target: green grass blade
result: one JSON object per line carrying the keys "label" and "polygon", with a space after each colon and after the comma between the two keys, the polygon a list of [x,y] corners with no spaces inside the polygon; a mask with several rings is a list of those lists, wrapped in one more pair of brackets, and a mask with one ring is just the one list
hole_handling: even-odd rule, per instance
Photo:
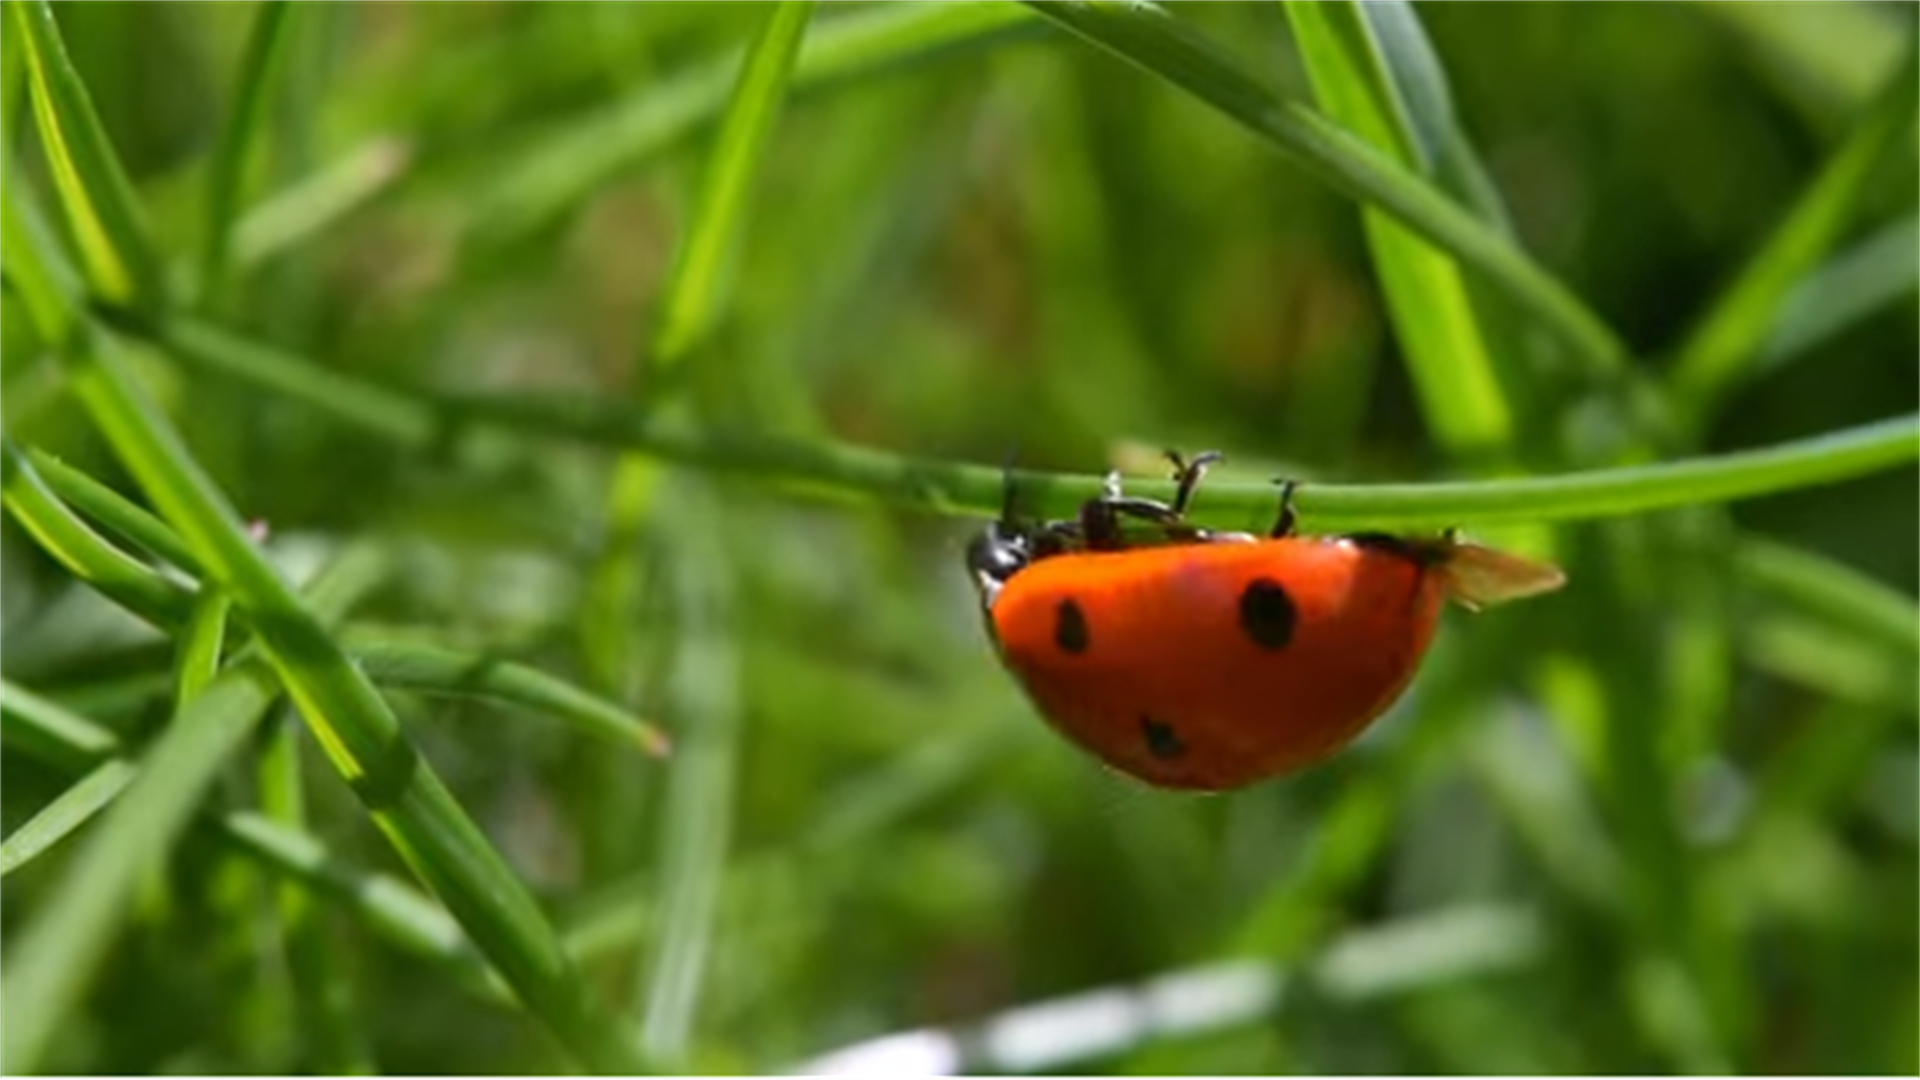
{"label": "green grass blade", "polygon": [[706,339],[721,316],[733,278],[733,265],[746,232],[749,199],[784,99],[787,85],[812,8],[811,2],[784,0],[776,5],[745,56],[716,145],[707,161],[698,207],[682,242],[664,294],[650,360],[656,379],[673,373],[696,344]]}
{"label": "green grass blade", "polygon": [[8,293],[17,296],[41,340],[53,346],[66,342],[76,323],[74,298],[80,294],[80,285],[70,268],[58,258],[56,247],[22,195],[23,185],[11,182],[0,188],[0,251],[4,252],[5,281]]}
{"label": "green grass blade", "polygon": [[232,261],[241,269],[251,269],[329,230],[405,177],[413,158],[409,144],[396,138],[382,137],[368,142],[328,166],[261,201],[243,214],[232,230]]}
{"label": "green grass blade", "polygon": [[163,284],[160,261],[150,241],[128,179],[94,111],[88,91],[68,57],[53,16],[52,6],[45,0],[7,0],[11,29],[25,41],[36,119],[60,197],[94,292],[103,299],[150,313],[160,308]]}
{"label": "green grass blade", "polygon": [[204,368],[311,405],[407,449],[424,452],[442,435],[441,418],[417,398],[329,370],[321,364],[222,331],[212,324],[189,319],[168,319],[158,332],[158,342],[174,354]]}
{"label": "green grass blade", "polygon": [[226,501],[152,404],[107,340],[78,362],[73,384],[94,420],[155,505],[199,556],[210,578],[229,593],[334,763],[415,872],[439,895],[537,1018],[584,1064],[612,1071],[631,1070],[640,1064],[625,1039],[593,1004],[529,894],[404,736],[384,700],[263,557]]}
{"label": "green grass blade", "polygon": [[1809,350],[1904,297],[1912,297],[1920,286],[1920,216],[1910,215],[1885,226],[1800,281],[1782,303],[1769,338],[1754,359],[1754,375],[1769,372],[1805,355]]}
{"label": "green grass blade", "polygon": [[724,547],[720,512],[703,491],[689,485],[676,496],[675,531],[684,541],[674,550],[676,634],[672,668],[665,691],[667,706],[682,722],[685,734],[668,782],[662,841],[660,919],[654,938],[659,946],[642,978],[646,989],[643,1037],[650,1048],[667,1061],[683,1060],[704,986],[732,832],[742,713],[739,651],[732,622],[735,602],[732,567],[710,554]]}
{"label": "green grass blade", "polygon": [[[165,524],[106,485],[41,450],[29,447],[25,453],[26,459],[44,482],[45,486],[69,505],[122,538],[183,570],[199,575],[199,563],[192,553]],[[16,452],[9,444],[8,456]]]}
{"label": "green grass blade", "polygon": [[1696,413],[1708,408],[1753,360],[1774,327],[1785,297],[1798,281],[1813,271],[1849,218],[1857,202],[1882,161],[1906,144],[1919,108],[1913,89],[1920,72],[1920,52],[1910,50],[1906,62],[1893,74],[1854,129],[1765,244],[1679,348],[1670,377],[1671,387],[1683,404]]}
{"label": "green grass blade", "polygon": [[277,689],[264,663],[248,663],[223,675],[180,711],[145,756],[138,775],[109,810],[34,919],[22,929],[0,979],[0,992],[7,1002],[6,1038],[0,1057],[8,1073],[32,1072],[109,950],[132,888],[163,860],[209,784],[254,727]]}
{"label": "green grass blade", "polygon": [[295,8],[286,0],[266,0],[258,7],[243,55],[231,108],[214,149],[208,177],[205,231],[200,255],[198,289],[202,308],[224,296],[232,253],[232,240],[235,224],[240,217],[243,182],[249,153],[260,130],[271,88],[288,39],[289,15]]}
{"label": "green grass blade", "polygon": [[77,772],[93,767],[121,750],[120,740],[111,731],[16,684],[0,679],[0,736],[4,736],[5,743]]}
{"label": "green grass blade", "polygon": [[[1509,480],[1431,484],[1356,485],[1317,483],[1302,485],[1295,500],[1304,526],[1321,531],[1375,528],[1431,528],[1489,523],[1594,519],[1736,500],[1850,479],[1912,461],[1920,451],[1914,416],[1904,416],[1763,449],[1643,466]],[[1003,475],[998,468],[900,456],[847,444],[710,432],[649,419],[582,400],[474,397],[440,401],[371,388],[385,413],[405,416],[409,430],[483,422],[520,432],[640,451],[687,465],[749,475],[791,491],[829,499],[885,502],[944,514],[994,516],[1001,512]],[[1194,511],[1197,523],[1236,528],[1269,526],[1276,499],[1272,485],[1221,480],[1210,480]],[[1100,476],[1014,472],[1024,509],[1039,516],[1066,517],[1100,491]],[[200,323],[194,334],[173,344],[229,354],[245,353],[256,363],[299,366],[300,362]],[[1158,499],[1171,496],[1171,485],[1159,479],[1128,480],[1129,491]],[[358,410],[329,409],[346,420],[365,419]],[[260,385],[278,386],[279,374],[268,373]],[[204,363],[208,357],[182,351],[183,358]],[[323,395],[306,399],[327,408]]]}
{"label": "green grass blade", "polygon": [[1920,653],[1920,608],[1912,598],[1838,562],[1780,543],[1751,537],[1742,541],[1734,552],[1734,564],[1741,578],[1752,588],[1825,621],[1835,628],[1884,646],[1890,656],[1910,660]]}
{"label": "green grass blade", "polygon": [[[1394,323],[1434,437],[1454,458],[1481,459],[1504,452],[1512,438],[1513,420],[1464,280],[1454,260],[1381,212],[1364,207],[1366,234]],[[1291,0],[1284,5],[1308,74],[1326,113],[1412,173],[1431,173],[1440,148],[1428,146],[1413,125],[1408,105],[1389,70],[1363,4],[1348,2],[1319,3]]]}
{"label": "green grass blade", "polygon": [[187,617],[194,600],[186,589],[117,549],[72,512],[48,486],[28,459],[10,440],[0,441],[0,504],[48,554],[80,580],[156,627],[177,625]]}
{"label": "green grass blade", "polygon": [[[266,663],[251,657],[238,662],[177,711],[173,721],[149,747],[135,779],[108,811],[94,835],[62,876],[39,919],[27,927],[0,978],[0,993],[10,1002],[0,1060],[8,1071],[30,1071],[94,974],[115,935],[132,889],[159,865],[228,755],[237,749],[279,691]],[[4,712],[9,743],[18,738],[58,759],[86,756],[79,764],[88,768],[118,750],[118,742],[86,719],[74,716],[12,685],[6,685]],[[334,621],[385,568],[369,547],[350,548],[311,585],[310,601],[321,618]]]}
{"label": "green grass blade", "polygon": [[102,762],[0,842],[0,878],[12,873],[58,843],[93,818],[124,790],[137,771],[130,763],[116,759]]}
{"label": "green grass blade", "polygon": [[527,666],[491,657],[417,643],[379,639],[367,634],[348,635],[344,643],[357,664],[380,686],[423,693],[466,696],[502,703],[553,717],[588,735],[663,758],[671,745],[664,731],[615,704]]}
{"label": "green grass blade", "polygon": [[[317,1072],[335,1075],[369,1075],[377,1071],[364,1035],[364,1023],[355,1006],[353,985],[330,939],[313,890],[295,877],[285,876],[271,883],[273,914],[302,1015],[301,1042],[306,1051],[305,1063]],[[290,832],[300,832],[306,824],[306,803],[302,777],[297,724],[292,716],[283,716],[272,727],[257,762],[256,777],[262,813]]]}
{"label": "green grass blade", "polygon": [[[434,963],[461,985],[494,1001],[505,1001],[509,993],[497,982],[451,916],[433,900],[399,879],[355,869],[332,855],[320,839],[257,812],[240,811],[221,815],[209,823],[222,838],[262,865],[342,907],[398,948]],[[12,684],[0,680],[0,732],[9,744],[43,761],[77,773],[114,761],[123,748],[112,732]],[[326,601],[333,605],[357,592],[353,579],[359,571],[347,560],[330,567],[325,581],[315,583],[315,599],[320,601],[322,590],[336,595]]]}
{"label": "green grass blade", "polygon": [[[692,134],[725,110],[738,59],[730,56],[664,82],[649,82],[601,110],[527,145],[478,185],[471,203],[481,242],[500,242],[526,235],[619,174]],[[840,84],[893,69],[914,65],[963,48],[977,47],[1039,28],[1038,21],[1013,4],[929,2],[878,6],[821,21],[802,50],[792,78],[796,92]]]}
{"label": "green grass blade", "polygon": [[198,599],[185,625],[176,650],[175,679],[175,701],[183,706],[201,694],[219,673],[231,603],[224,593],[209,591]]}
{"label": "green grass blade", "polygon": [[1493,229],[1370,146],[1306,106],[1281,97],[1227,59],[1218,46],[1185,27],[1156,5],[1120,0],[1034,4],[1033,9],[1095,45],[1178,86],[1268,142],[1344,194],[1381,209],[1499,287],[1597,373],[1622,371],[1629,353],[1615,334],[1572,293]]}

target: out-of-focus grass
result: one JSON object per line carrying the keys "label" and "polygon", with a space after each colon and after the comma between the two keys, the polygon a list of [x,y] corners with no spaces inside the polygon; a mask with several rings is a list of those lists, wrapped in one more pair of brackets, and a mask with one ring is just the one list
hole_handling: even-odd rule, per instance
{"label": "out-of-focus grass", "polygon": [[[1914,1071],[1916,1061],[1916,453],[1913,12],[1861,4],[1815,24],[1740,6],[1068,5],[52,5],[9,2],[0,50],[5,156],[3,643],[5,1039],[9,1067],[88,1071],[491,1071],[639,1065],[639,1048],[703,1071],[878,1063],[1019,1071]],[[1229,450],[1200,516],[1230,526],[1270,511],[1270,475],[1298,474],[1309,527],[1524,526],[1569,565],[1566,592],[1449,626],[1408,699],[1355,748],[1313,773],[1217,799],[1156,794],[1105,773],[1052,736],[993,662],[957,560],[969,522],[998,505],[996,463],[1017,443],[1035,510],[1064,511],[1135,445]],[[371,551],[385,571],[336,609],[314,568]],[[680,756],[650,758],[643,716],[670,731]]]}

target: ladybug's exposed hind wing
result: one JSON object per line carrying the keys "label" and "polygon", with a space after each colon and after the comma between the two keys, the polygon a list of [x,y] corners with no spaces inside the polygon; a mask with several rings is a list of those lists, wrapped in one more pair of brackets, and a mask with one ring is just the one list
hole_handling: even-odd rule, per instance
{"label": "ladybug's exposed hind wing", "polygon": [[1565,575],[1557,566],[1471,543],[1461,542],[1451,545],[1439,569],[1445,575],[1448,592],[1453,600],[1470,610],[1477,610],[1553,591],[1565,585]]}

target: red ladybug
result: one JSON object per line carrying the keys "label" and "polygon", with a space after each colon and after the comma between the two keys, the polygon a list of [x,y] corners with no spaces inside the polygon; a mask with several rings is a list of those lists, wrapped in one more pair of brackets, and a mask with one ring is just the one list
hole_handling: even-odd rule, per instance
{"label": "red ladybug", "polygon": [[[1447,537],[1417,539],[1368,534],[1331,537],[1293,536],[1292,484],[1283,484],[1279,517],[1268,538],[1196,529],[1185,522],[1185,510],[1206,467],[1221,456],[1211,452],[1186,463],[1173,453],[1177,493],[1172,503],[1124,497],[1114,476],[1104,494],[1083,504],[1078,521],[1019,525],[1007,513],[972,542],[967,558],[1000,656],[1053,727],[1109,765],[1156,786],[1220,792],[1313,765],[1351,741],[1403,693],[1430,642],[1446,597],[1473,609],[1551,590],[1565,582],[1559,569]],[[1129,538],[1121,519],[1146,521],[1150,538]]]}

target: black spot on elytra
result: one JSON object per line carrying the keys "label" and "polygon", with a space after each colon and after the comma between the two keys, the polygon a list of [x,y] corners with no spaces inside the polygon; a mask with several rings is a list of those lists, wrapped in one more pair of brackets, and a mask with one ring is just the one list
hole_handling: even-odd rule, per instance
{"label": "black spot on elytra", "polygon": [[1296,621],[1296,609],[1291,598],[1279,583],[1263,576],[1249,583],[1241,595],[1238,612],[1241,628],[1256,645],[1266,649],[1275,650],[1285,647],[1291,639]]}
{"label": "black spot on elytra", "polygon": [[1141,716],[1140,721],[1143,736],[1150,753],[1156,758],[1162,760],[1173,760],[1183,756],[1188,748],[1178,736],[1170,725],[1147,716]]}
{"label": "black spot on elytra", "polygon": [[1070,654],[1084,653],[1090,644],[1089,629],[1083,612],[1075,601],[1069,598],[1061,600],[1057,606],[1054,639],[1057,646],[1063,651]]}

